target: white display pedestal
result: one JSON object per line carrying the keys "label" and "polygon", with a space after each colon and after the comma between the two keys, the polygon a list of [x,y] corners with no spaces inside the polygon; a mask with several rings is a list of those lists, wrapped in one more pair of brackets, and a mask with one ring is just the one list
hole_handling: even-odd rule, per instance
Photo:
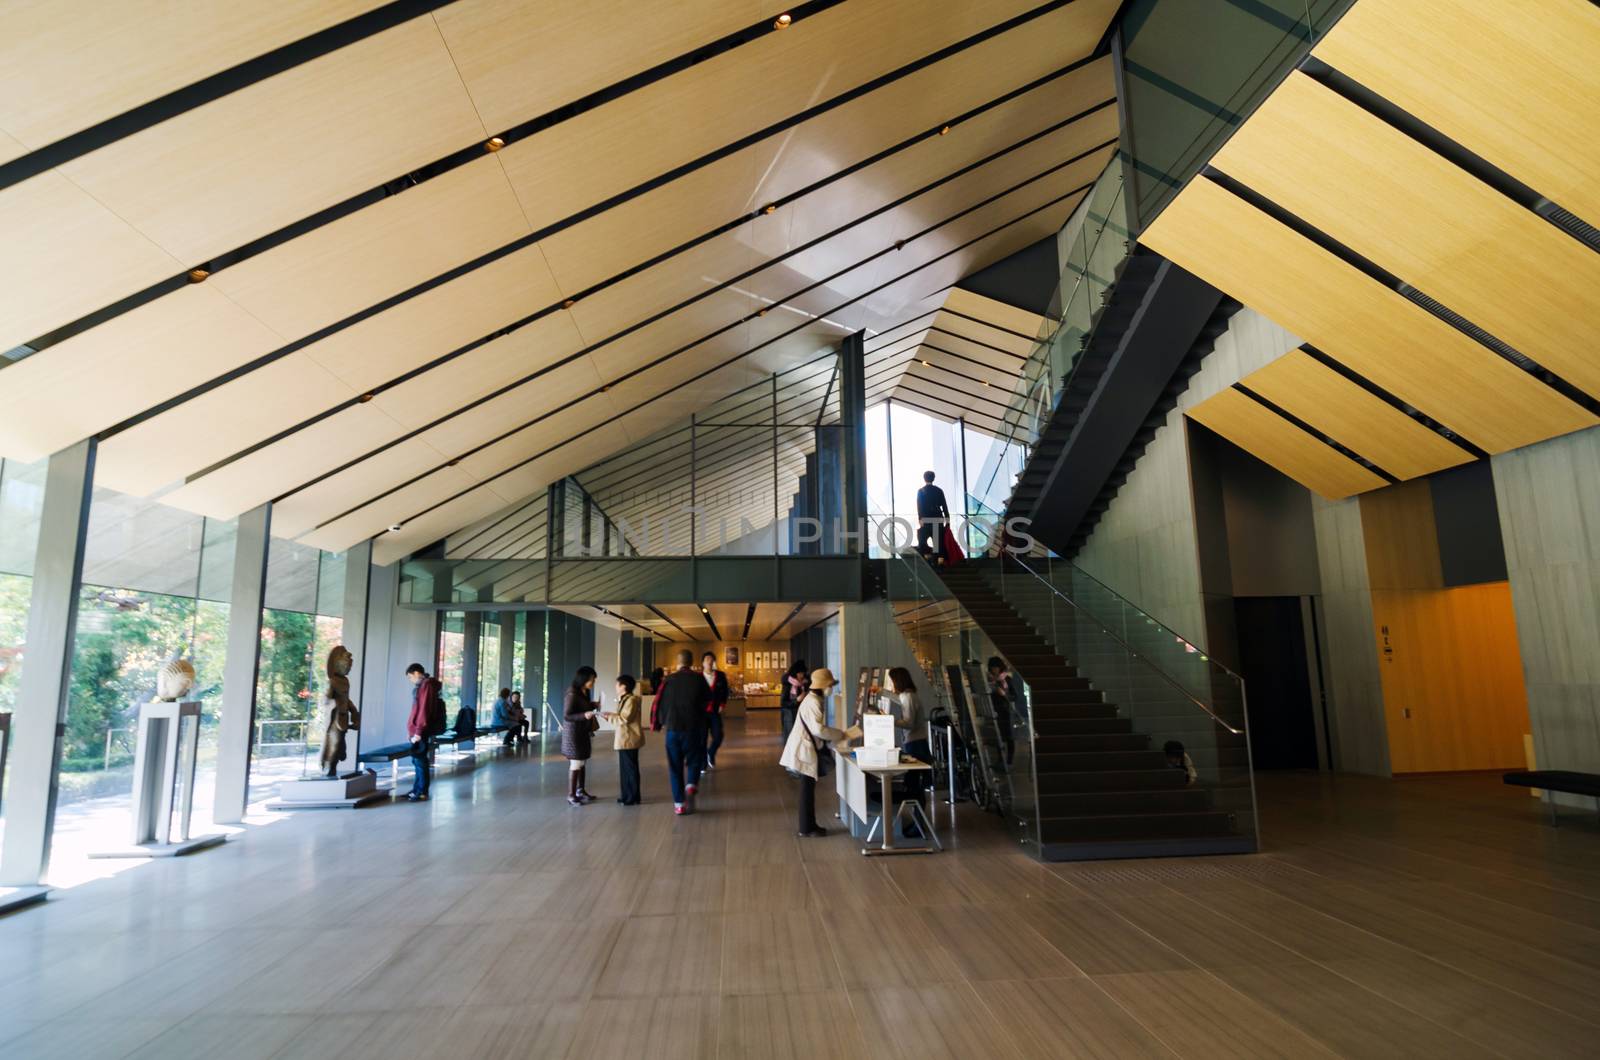
{"label": "white display pedestal", "polygon": [[285,782],[280,785],[278,799],[268,802],[266,808],[273,811],[285,811],[303,809],[322,809],[355,808],[366,803],[387,797],[392,788],[378,785],[376,774],[370,770],[363,771],[336,778],[312,778]]}
{"label": "white display pedestal", "polygon": [[[189,834],[192,817],[201,707],[198,701],[174,702],[157,701],[141,705],[135,756],[132,846],[89,854],[94,858],[160,857],[175,856],[223,843],[226,835],[212,834],[191,838]],[[173,813],[178,815],[176,833],[173,828]]]}

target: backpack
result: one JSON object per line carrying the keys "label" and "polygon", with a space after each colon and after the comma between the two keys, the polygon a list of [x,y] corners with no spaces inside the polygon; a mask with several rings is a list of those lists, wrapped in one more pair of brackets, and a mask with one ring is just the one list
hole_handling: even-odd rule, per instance
{"label": "backpack", "polygon": [[446,710],[442,696],[441,683],[435,678],[428,678],[428,691],[425,703],[426,723],[426,735],[432,737],[439,736],[447,730]]}
{"label": "backpack", "polygon": [[455,722],[455,733],[459,740],[473,740],[476,734],[476,712],[474,708],[467,706],[462,706],[458,711]]}

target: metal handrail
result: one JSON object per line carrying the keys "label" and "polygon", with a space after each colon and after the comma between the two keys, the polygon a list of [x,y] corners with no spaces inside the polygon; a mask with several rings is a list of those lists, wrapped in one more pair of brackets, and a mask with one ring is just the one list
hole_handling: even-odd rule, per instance
{"label": "metal handrail", "polygon": [[[1243,683],[1243,677],[1212,657],[1203,649],[1138,607],[1117,591],[1078,565],[1069,563],[1075,575],[1080,574],[1102,588],[1109,594],[1131,607],[1134,611],[1189,648],[1204,661],[1208,662]],[[1019,564],[1049,585],[1048,581],[1027,567],[1019,559]]]}
{"label": "metal handrail", "polygon": [[[1107,636],[1119,645],[1132,657],[1140,660],[1187,699],[1201,709],[1219,725],[1234,735],[1244,735],[1246,730],[1235,727],[1223,719],[1209,706],[1197,698],[1171,675],[1155,663],[1146,655],[1136,650],[1123,639],[1104,625],[1099,618],[1083,608],[1026,564],[1017,558],[1017,564],[1037,579],[1053,593],[1081,614],[1085,615]],[[1219,664],[1215,664],[1237,680],[1243,687],[1243,680]]]}

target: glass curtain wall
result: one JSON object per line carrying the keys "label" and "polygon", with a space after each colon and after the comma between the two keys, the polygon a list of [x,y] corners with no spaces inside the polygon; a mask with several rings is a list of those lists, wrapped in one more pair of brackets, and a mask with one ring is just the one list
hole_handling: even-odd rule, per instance
{"label": "glass curtain wall", "polygon": [[466,613],[458,611],[447,611],[440,614],[435,674],[441,682],[443,697],[448,711],[463,702],[462,695],[465,680],[466,646]]}
{"label": "glass curtain wall", "polygon": [[1140,232],[1203,166],[1222,143],[1354,2],[1353,0],[1134,0],[1126,6],[1120,23],[1125,123],[1124,144],[1132,158],[1131,197]]}
{"label": "glass curtain wall", "polygon": [[[43,461],[30,464],[0,459],[0,714],[10,714],[14,708],[24,662],[26,633],[47,463]],[[3,832],[8,777],[0,776],[0,836]],[[10,738],[6,732],[0,730],[0,741]]]}
{"label": "glass curtain wall", "polygon": [[345,556],[284,540],[270,540],[258,666],[255,731],[252,744],[251,783],[253,789],[316,772],[325,716],[326,660],[333,647],[343,642]]}

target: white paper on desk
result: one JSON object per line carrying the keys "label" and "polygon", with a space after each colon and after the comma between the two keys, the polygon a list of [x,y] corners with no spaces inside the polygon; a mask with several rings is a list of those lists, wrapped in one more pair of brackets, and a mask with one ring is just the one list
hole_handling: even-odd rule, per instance
{"label": "white paper on desk", "polygon": [[891,748],[895,747],[894,730],[894,716],[885,714],[864,714],[861,720],[864,737],[864,746],[871,748]]}

